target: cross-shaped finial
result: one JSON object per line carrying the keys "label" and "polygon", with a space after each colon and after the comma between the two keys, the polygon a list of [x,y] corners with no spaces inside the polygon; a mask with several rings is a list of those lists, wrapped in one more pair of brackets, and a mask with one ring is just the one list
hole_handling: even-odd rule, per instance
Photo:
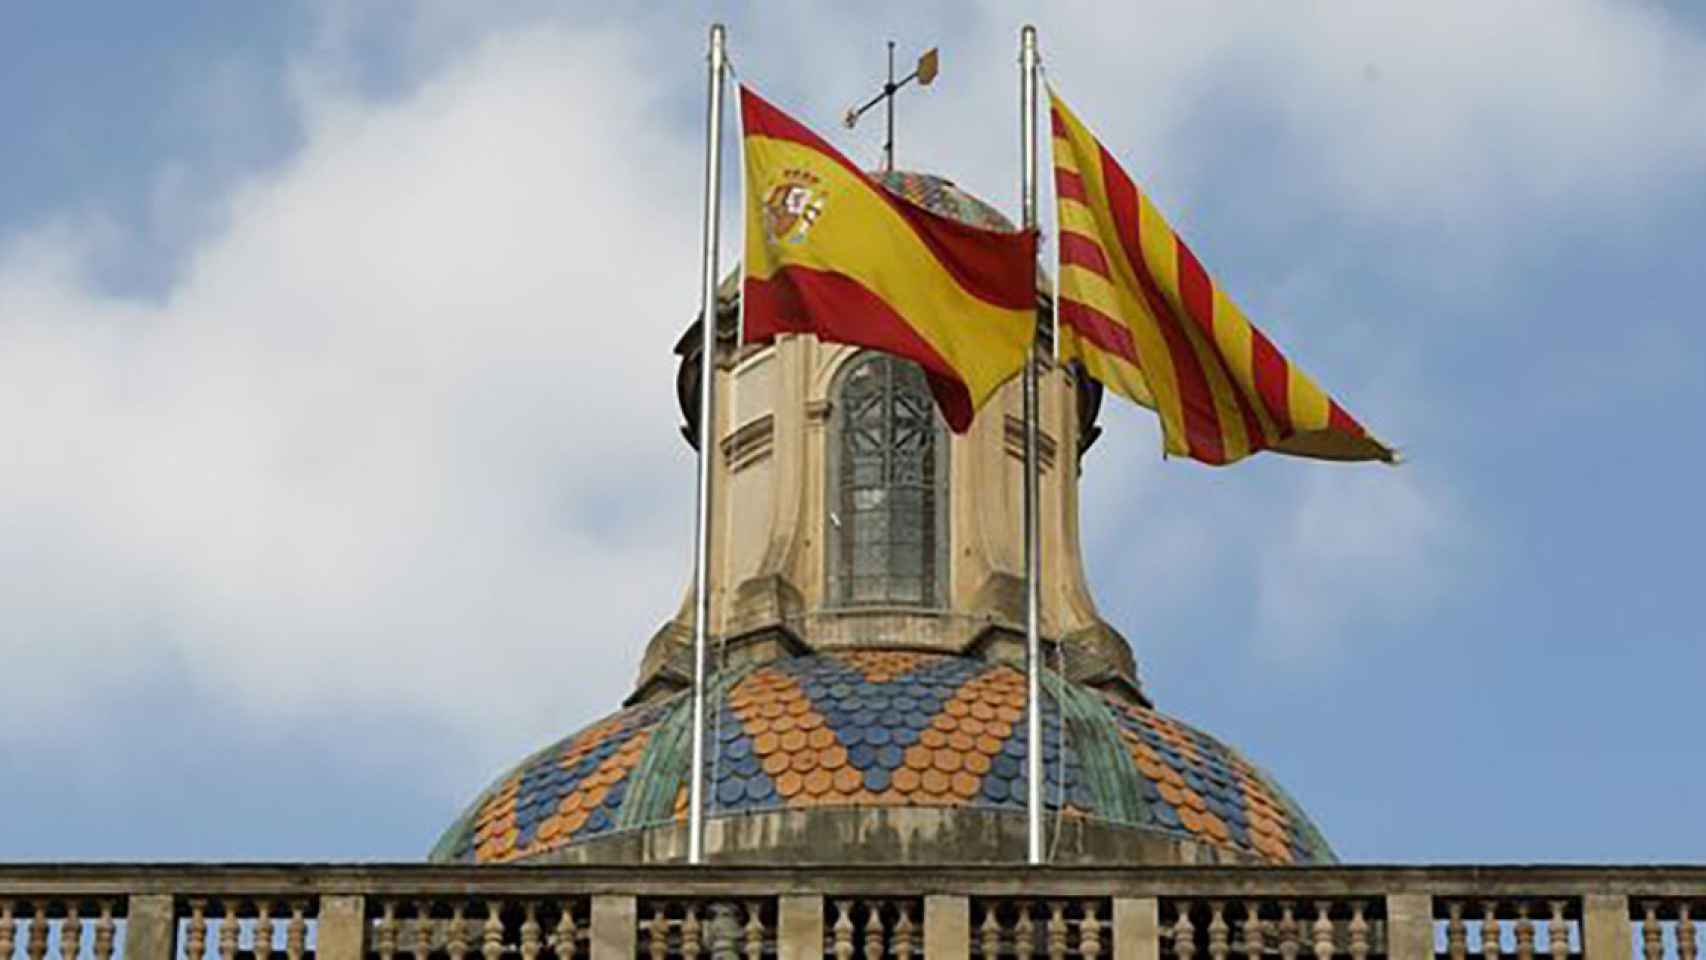
{"label": "cross-shaped finial", "polygon": [[888,41],[888,70],[887,79],[881,92],[862,105],[849,109],[844,118],[847,129],[853,129],[863,114],[880,102],[886,103],[887,129],[883,155],[883,168],[885,172],[893,170],[894,128],[894,96],[898,90],[913,80],[917,80],[920,86],[929,86],[937,76],[939,65],[938,49],[933,47],[920,56],[914,70],[904,78],[896,81],[894,62],[895,42]]}

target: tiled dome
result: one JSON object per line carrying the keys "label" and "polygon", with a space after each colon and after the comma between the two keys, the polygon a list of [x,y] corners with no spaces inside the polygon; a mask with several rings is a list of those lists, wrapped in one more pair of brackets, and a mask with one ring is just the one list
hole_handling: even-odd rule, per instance
{"label": "tiled dome", "polygon": [[[1023,815],[1026,788],[1024,675],[1009,665],[972,657],[887,651],[852,651],[787,658],[728,673],[712,699],[707,813],[712,818],[800,808],[968,808]],[[1333,862],[1332,852],[1301,810],[1272,779],[1227,745],[1176,720],[1085,686],[1056,684],[1051,676],[1044,706],[1045,800],[1050,811],[1220,848],[1238,859],[1279,864]],[[502,863],[541,858],[568,846],[686,818],[690,699],[682,694],[660,703],[626,709],[547,748],[498,780],[443,836],[431,858],[440,862]],[[1066,718],[1062,750],[1061,704]]]}
{"label": "tiled dome", "polygon": [[871,177],[893,194],[936,213],[976,227],[996,230],[1011,231],[1016,228],[1006,217],[992,206],[960,189],[951,181],[937,175],[905,171],[871,172]]}

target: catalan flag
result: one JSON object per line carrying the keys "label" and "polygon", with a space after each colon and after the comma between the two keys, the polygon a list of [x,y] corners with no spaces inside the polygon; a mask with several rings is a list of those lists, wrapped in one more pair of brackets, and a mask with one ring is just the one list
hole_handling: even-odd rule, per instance
{"label": "catalan flag", "polygon": [[1059,233],[1059,339],[1061,360],[1079,360],[1090,375],[1125,397],[1159,412],[1167,452],[1215,465],[1228,464],[1264,449],[1320,459],[1396,461],[1395,452],[1377,440],[1273,345],[1246,318],[1110,154],[1051,89],[1051,106]]}
{"label": "catalan flag", "polygon": [[781,333],[810,332],[822,339],[874,348],[913,360],[923,367],[949,426],[958,433],[968,429],[975,412],[1001,384],[1021,370],[1031,346],[1036,324],[1036,232],[1004,232],[977,228],[937,214],[892,195],[822,139],[744,86],[741,93],[747,195],[743,303],[746,342],[765,342]]}

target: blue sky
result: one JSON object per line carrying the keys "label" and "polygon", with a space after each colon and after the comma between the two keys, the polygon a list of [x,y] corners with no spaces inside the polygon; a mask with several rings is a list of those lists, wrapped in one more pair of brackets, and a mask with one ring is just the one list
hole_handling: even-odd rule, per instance
{"label": "blue sky", "polygon": [[874,131],[840,132],[835,118],[879,76],[885,39],[943,48],[943,79],[901,105],[899,164],[943,173],[1011,212],[1016,198],[1013,48],[1020,23],[1037,21],[1049,74],[1263,329],[1412,461],[1399,471],[1264,458],[1222,472],[1160,459],[1153,418],[1115,407],[1084,471],[1088,564],[1102,610],[1132,641],[1160,706],[1233,742],[1287,783],[1345,858],[1358,861],[1696,861],[1706,857],[1697,811],[1706,800],[1696,703],[1706,661],[1698,608],[1706,353],[1695,291],[1706,214],[1706,24],[1653,4],[1503,2],[1394,4],[1323,18],[1238,5],[1150,3],[1116,16],[1089,5],[771,9],[774,5],[659,6],[623,19],[566,4],[516,4],[495,15],[450,3],[162,4],[91,11],[36,4],[0,13],[0,114],[7,122],[0,198],[0,755],[0,859],[416,859],[498,768],[612,707],[652,630],[674,611],[689,570],[692,464],[675,431],[670,348],[694,311],[703,35],[709,19],[727,19],[740,73],[868,163],[878,156]]}

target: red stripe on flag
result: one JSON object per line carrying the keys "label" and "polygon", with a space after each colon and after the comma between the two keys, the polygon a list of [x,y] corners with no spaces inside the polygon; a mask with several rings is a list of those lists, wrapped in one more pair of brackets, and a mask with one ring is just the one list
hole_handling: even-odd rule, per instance
{"label": "red stripe on flag", "polygon": [[1162,295],[1142,256],[1139,235],[1139,205],[1137,188],[1104,147],[1100,157],[1109,207],[1124,255],[1138,281],[1151,312],[1155,315],[1171,356],[1179,390],[1187,443],[1193,457],[1211,464],[1225,463],[1224,445],[1217,412],[1206,375],[1180,324],[1180,320]]}
{"label": "red stripe on flag", "polygon": [[1026,310],[1035,307],[1035,265],[1037,234],[1035,230],[1016,232],[985,230],[936,213],[891,194],[815,133],[743,85],[741,92],[742,118],[746,137],[758,136],[793,141],[818,152],[857,176],[873,193],[891,206],[913,229],[941,265],[967,293],[1000,308]]}
{"label": "red stripe on flag", "polygon": [[[984,230],[932,212],[908,202],[897,200],[912,227],[919,233],[938,261],[968,293],[996,307],[1012,310],[1034,310],[1036,305],[1036,264],[1039,233],[1035,229],[1014,233]],[[873,188],[890,197],[886,189],[873,184]]]}
{"label": "red stripe on flag", "polygon": [[1059,311],[1060,320],[1077,331],[1098,348],[1141,368],[1135,343],[1129,330],[1091,305],[1063,297],[1060,302]]}
{"label": "red stripe on flag", "polygon": [[1101,245],[1098,241],[1075,232],[1062,230],[1059,235],[1059,252],[1061,264],[1080,266],[1106,278],[1111,278],[1111,270]]}
{"label": "red stripe on flag", "polygon": [[1176,265],[1182,303],[1189,318],[1193,320],[1198,328],[1212,339],[1213,335],[1213,284],[1198,260],[1181,239],[1175,235]]}
{"label": "red stripe on flag", "polygon": [[1050,111],[1052,135],[1058,137],[1069,137],[1068,129],[1058,109],[1051,107]]}
{"label": "red stripe on flag", "polygon": [[815,333],[820,340],[853,344],[886,352],[917,362],[929,379],[945,419],[956,433],[964,433],[971,425],[973,413],[969,392],[958,372],[885,301],[858,282],[842,274],[793,265],[782,268],[768,280],[747,276],[743,289],[744,311],[748,342],[763,343],[782,333]]}
{"label": "red stripe on flag", "polygon": [[1267,337],[1251,324],[1252,346],[1252,363],[1257,391],[1279,433],[1279,439],[1289,436],[1295,431],[1289,406],[1289,364]]}
{"label": "red stripe on flag", "polygon": [[1335,401],[1329,398],[1329,411],[1328,426],[1330,430],[1360,437],[1365,435],[1365,429]]}
{"label": "red stripe on flag", "polygon": [[1077,171],[1058,166],[1055,169],[1057,199],[1072,199],[1088,205],[1088,196],[1080,174]]}
{"label": "red stripe on flag", "polygon": [[1222,357],[1214,330],[1214,285],[1199,261],[1183,240],[1175,235],[1177,267],[1182,301],[1188,315],[1202,333],[1207,347],[1220,367],[1223,377],[1227,382],[1243,421],[1250,451],[1254,452],[1266,446],[1266,438],[1253,408]]}

